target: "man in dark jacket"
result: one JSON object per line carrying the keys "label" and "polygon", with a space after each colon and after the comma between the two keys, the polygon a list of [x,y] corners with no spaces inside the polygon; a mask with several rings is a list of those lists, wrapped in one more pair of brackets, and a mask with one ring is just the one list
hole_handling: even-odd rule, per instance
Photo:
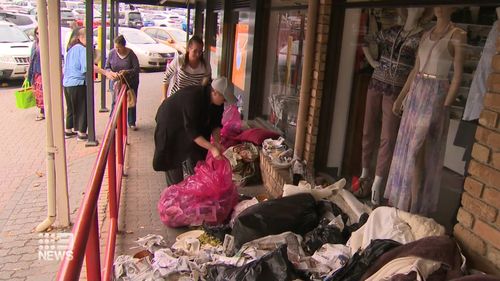
{"label": "man in dark jacket", "polygon": [[[222,116],[224,108],[224,102],[235,103],[236,99],[233,93],[233,84],[224,77],[216,78],[209,86],[189,86],[182,89],[163,101],[157,112],[156,119],[157,123],[154,136],[155,146],[153,165],[154,170],[166,172],[167,185],[172,185],[181,182],[184,178],[184,174],[192,174],[193,168],[197,161],[204,160],[209,150],[215,158],[221,157],[220,134]],[[214,140],[214,144],[210,143],[210,135]]]}

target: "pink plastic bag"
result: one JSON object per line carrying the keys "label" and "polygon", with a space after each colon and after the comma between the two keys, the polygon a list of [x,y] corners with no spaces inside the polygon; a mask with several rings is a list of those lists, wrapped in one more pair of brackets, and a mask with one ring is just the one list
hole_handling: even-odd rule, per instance
{"label": "pink plastic bag", "polygon": [[237,136],[242,132],[242,124],[239,111],[237,105],[229,105],[225,110],[223,114],[222,121],[223,128],[221,130],[221,143],[226,149],[239,143],[235,138]]}
{"label": "pink plastic bag", "polygon": [[215,225],[221,224],[227,219],[238,200],[238,196],[236,187],[232,181],[232,173],[229,161],[224,156],[219,159],[214,159],[209,152],[206,161],[200,161],[195,168],[195,173],[180,183],[166,188],[162,193],[157,207],[161,219],[164,224],[170,227],[193,226],[198,226],[204,223]]}

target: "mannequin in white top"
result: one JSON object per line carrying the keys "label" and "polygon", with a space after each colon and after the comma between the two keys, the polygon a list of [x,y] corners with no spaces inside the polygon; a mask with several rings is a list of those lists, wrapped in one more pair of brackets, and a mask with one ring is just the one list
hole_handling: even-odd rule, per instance
{"label": "mannequin in white top", "polygon": [[[375,60],[368,46],[363,46],[362,49],[368,62],[374,69],[367,96],[363,134],[363,150],[362,173],[360,177],[360,191],[353,193],[359,197],[363,197],[370,192],[367,188],[371,190],[371,200],[374,205],[380,205],[380,192],[389,169],[400,119],[391,115],[392,105],[410,73],[415,60],[415,55],[423,28],[420,25],[426,8],[409,8],[400,11],[405,21],[403,26],[395,26],[377,33],[377,38],[373,40],[377,42],[380,55],[380,61]],[[377,162],[373,184],[369,179],[371,158],[377,149],[373,146],[379,142]],[[375,130],[381,118],[382,124],[380,132]]]}
{"label": "mannequin in white top", "polygon": [[[459,88],[463,73],[464,53],[464,47],[466,43],[466,31],[457,28],[453,33],[448,44],[448,49],[453,58],[453,66],[454,70],[453,75],[445,102],[444,106],[447,107],[451,106],[454,100]],[[429,36],[429,40],[437,40],[446,34],[449,30],[449,26],[451,23],[451,15],[455,9],[450,6],[440,6],[434,8],[434,12],[437,19],[436,24],[431,30]],[[421,70],[421,62],[417,58],[415,66],[396,101],[394,102],[393,111],[396,115],[401,115],[403,109],[402,105],[416,74]]]}
{"label": "mannequin in white top", "polygon": [[[437,19],[436,24],[430,31],[423,35],[418,50],[415,66],[393,106],[393,112],[399,116],[404,109],[402,117],[384,196],[389,200],[389,204],[403,210],[427,216],[437,210],[437,208],[449,120],[449,112],[448,107],[452,105],[459,88],[463,72],[464,50],[466,39],[466,32],[453,24],[450,18],[455,9],[450,6],[439,6],[434,8],[434,13]],[[449,76],[453,64],[453,75],[450,83]]]}

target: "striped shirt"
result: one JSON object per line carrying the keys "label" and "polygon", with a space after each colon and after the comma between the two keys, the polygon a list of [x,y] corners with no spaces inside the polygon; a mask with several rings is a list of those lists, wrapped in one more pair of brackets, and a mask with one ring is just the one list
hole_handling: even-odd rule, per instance
{"label": "striped shirt", "polygon": [[186,55],[181,55],[172,61],[168,66],[165,72],[163,83],[169,83],[169,89],[167,96],[169,96],[173,94],[179,90],[187,86],[196,85],[201,85],[203,78],[211,78],[211,69],[209,64],[205,65],[201,63],[195,68],[193,68],[188,65],[182,66],[185,58],[183,57]]}

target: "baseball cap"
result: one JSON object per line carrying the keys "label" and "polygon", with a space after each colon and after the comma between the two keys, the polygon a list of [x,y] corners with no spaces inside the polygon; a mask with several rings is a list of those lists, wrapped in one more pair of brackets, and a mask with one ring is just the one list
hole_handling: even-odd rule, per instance
{"label": "baseball cap", "polygon": [[234,87],[232,83],[225,77],[219,77],[215,79],[214,79],[211,84],[212,88],[223,95],[227,103],[232,104],[236,103],[237,100],[233,93],[234,89]]}

